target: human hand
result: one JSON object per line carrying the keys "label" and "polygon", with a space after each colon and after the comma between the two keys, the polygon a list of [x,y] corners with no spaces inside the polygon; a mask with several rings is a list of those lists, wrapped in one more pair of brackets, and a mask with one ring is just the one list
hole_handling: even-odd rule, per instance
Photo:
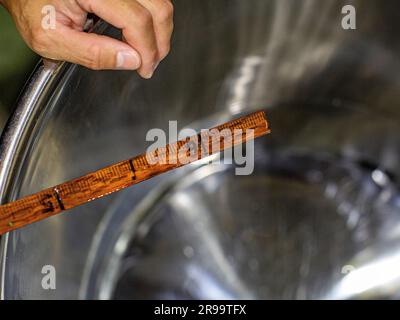
{"label": "human hand", "polygon": [[[33,51],[46,58],[71,62],[96,70],[111,69],[137,70],[143,78],[151,78],[160,61],[166,57],[170,49],[170,42],[173,29],[173,6],[170,0],[0,0],[12,16],[19,31],[26,42]],[[122,30],[123,36],[123,42],[103,35],[91,34],[83,32],[88,13],[93,13],[114,26]],[[51,5],[55,10],[55,23],[54,28],[44,28],[42,8]]]}

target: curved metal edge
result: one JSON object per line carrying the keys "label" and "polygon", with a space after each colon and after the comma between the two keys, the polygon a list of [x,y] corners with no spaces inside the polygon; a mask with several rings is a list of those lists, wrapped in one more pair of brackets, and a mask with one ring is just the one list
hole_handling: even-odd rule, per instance
{"label": "curved metal edge", "polygon": [[[32,75],[22,91],[23,92],[17,103],[17,107],[9,119],[1,135],[0,142],[0,203],[8,202],[12,196],[10,191],[11,183],[15,177],[15,173],[20,170],[23,162],[24,155],[24,151],[29,139],[25,139],[31,134],[34,127],[39,116],[43,110],[43,102],[50,97],[55,84],[57,84],[63,74],[75,66],[75,65],[65,62],[60,62],[46,59],[42,59],[36,67]],[[7,254],[7,248],[9,237],[9,233],[0,237],[0,300],[5,300],[5,277]],[[109,24],[100,19],[94,17],[89,19],[85,27],[86,31],[100,34],[104,33]]]}
{"label": "curved metal edge", "polygon": [[[70,64],[59,62],[53,62],[45,60],[41,60],[37,66],[31,77],[28,81],[18,102],[15,110],[9,119],[0,139],[0,198],[1,204],[10,200],[10,188],[13,178],[15,178],[15,173],[19,171],[22,165],[23,151],[27,141],[26,137],[30,135],[38,117],[43,109],[39,107],[44,99],[48,98],[52,88],[57,79],[61,69]],[[7,254],[8,233],[0,238],[0,299],[5,300],[5,273]]]}

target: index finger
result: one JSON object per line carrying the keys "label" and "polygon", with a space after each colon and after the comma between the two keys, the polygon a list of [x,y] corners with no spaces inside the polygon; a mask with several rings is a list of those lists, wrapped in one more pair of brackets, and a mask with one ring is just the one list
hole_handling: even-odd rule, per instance
{"label": "index finger", "polygon": [[125,40],[128,44],[140,54],[141,58],[142,64],[138,71],[141,76],[145,78],[151,78],[158,63],[159,56],[156,37],[151,13],[143,6],[138,2],[134,0],[89,0],[87,1],[79,0],[79,4],[87,11],[97,15],[117,28],[121,29]]}

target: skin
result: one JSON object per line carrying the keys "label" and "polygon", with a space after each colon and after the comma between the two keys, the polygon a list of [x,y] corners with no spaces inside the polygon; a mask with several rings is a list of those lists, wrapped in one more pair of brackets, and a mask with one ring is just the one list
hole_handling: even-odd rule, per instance
{"label": "skin", "polygon": [[[173,28],[173,6],[170,0],[0,0],[1,4],[9,11],[20,33],[31,49],[40,55],[49,59],[65,61],[82,65],[88,68],[96,70],[111,69],[136,70],[140,76],[147,79],[151,78],[159,63],[166,57],[170,50],[170,44]],[[122,30],[123,41],[119,41],[110,37],[83,32],[88,13],[92,13],[116,27]],[[43,7],[51,4],[56,10],[56,22],[55,29],[43,28],[42,23],[44,15],[42,11]]]}

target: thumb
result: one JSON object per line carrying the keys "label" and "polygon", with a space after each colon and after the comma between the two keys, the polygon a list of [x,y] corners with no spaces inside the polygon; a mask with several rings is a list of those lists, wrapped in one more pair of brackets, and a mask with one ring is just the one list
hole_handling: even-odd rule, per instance
{"label": "thumb", "polygon": [[56,42],[56,48],[53,49],[54,57],[48,57],[54,59],[66,61],[82,65],[88,68],[96,70],[107,69],[137,70],[141,65],[141,59],[139,53],[127,44],[110,37],[89,33],[82,32],[71,29],[64,29],[61,33],[60,38]]}

